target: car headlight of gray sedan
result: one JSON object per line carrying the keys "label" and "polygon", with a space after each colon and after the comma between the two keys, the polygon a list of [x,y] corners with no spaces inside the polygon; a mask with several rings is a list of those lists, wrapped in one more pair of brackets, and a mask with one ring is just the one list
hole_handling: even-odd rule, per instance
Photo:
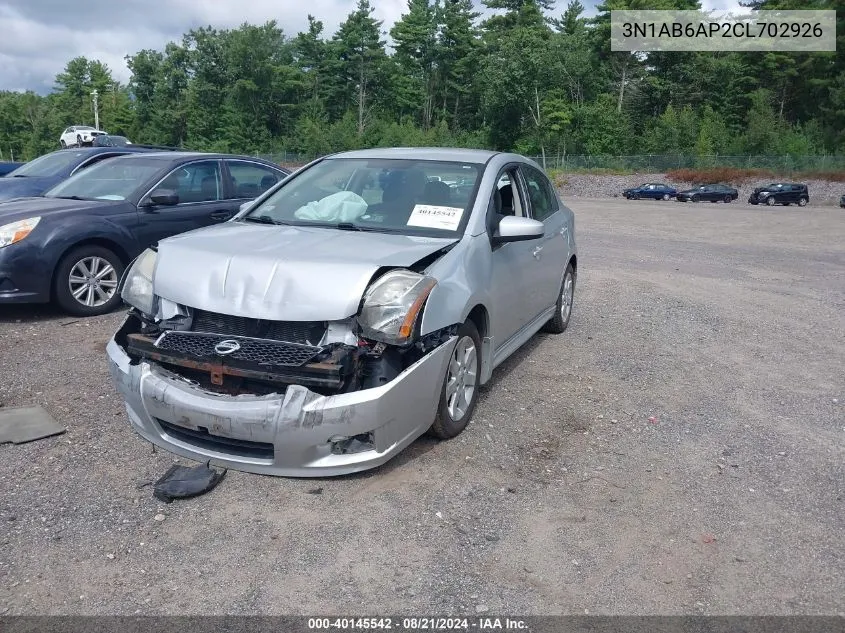
{"label": "car headlight of gray sedan", "polygon": [[362,309],[358,318],[358,322],[365,336],[381,342],[396,345],[404,345],[411,340],[416,322],[425,301],[437,283],[434,278],[407,270],[395,270],[387,273],[372,284],[364,295]]}
{"label": "car headlight of gray sedan", "polygon": [[572,313],[577,264],[573,214],[556,195],[554,186],[536,163],[509,153],[434,149],[367,150],[334,155],[306,166],[241,210],[232,220],[159,241],[136,258],[122,280],[121,297],[132,308],[107,347],[111,378],[124,399],[131,427],[146,440],[187,458],[256,473],[300,477],[333,476],[366,470],[387,462],[425,432],[445,440],[464,432],[471,420],[481,386],[490,380],[493,369],[540,330],[563,333]]}
{"label": "car headlight of gray sedan", "polygon": [[123,301],[137,309],[143,314],[150,317],[156,314],[155,297],[153,289],[153,275],[156,259],[156,252],[151,249],[147,249],[135,260],[127,272],[121,293]]}

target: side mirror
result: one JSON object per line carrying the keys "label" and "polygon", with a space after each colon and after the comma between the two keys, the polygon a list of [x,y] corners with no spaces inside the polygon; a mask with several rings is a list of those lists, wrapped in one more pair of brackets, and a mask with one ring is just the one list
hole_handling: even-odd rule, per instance
{"label": "side mirror", "polygon": [[493,236],[493,242],[497,244],[502,243],[521,241],[537,239],[544,235],[545,228],[543,223],[539,221],[525,217],[509,216],[505,216],[500,221],[498,227]]}
{"label": "side mirror", "polygon": [[179,197],[177,193],[168,189],[156,189],[150,196],[150,200],[153,205],[172,206],[179,204]]}

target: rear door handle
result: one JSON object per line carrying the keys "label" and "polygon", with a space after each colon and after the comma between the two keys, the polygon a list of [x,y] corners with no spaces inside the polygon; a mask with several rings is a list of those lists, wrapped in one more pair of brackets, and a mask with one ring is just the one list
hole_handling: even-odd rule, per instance
{"label": "rear door handle", "polygon": [[210,218],[214,220],[226,220],[232,217],[233,213],[228,211],[215,211],[210,213]]}

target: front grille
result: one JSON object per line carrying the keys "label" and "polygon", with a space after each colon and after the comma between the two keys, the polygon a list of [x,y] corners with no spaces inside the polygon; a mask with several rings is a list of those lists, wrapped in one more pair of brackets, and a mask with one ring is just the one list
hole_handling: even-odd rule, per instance
{"label": "front grille", "polygon": [[[300,367],[310,361],[321,352],[323,348],[281,341],[267,340],[198,332],[166,331],[156,342],[155,346],[161,350],[199,358],[228,359],[256,364],[268,367]],[[236,351],[226,354],[221,354],[215,351],[215,346],[224,341],[235,341],[240,346]]]}
{"label": "front grille", "polygon": [[274,445],[269,443],[251,441],[212,435],[206,429],[196,430],[174,425],[158,418],[154,418],[166,434],[175,439],[202,449],[225,453],[241,457],[273,460],[274,455]]}
{"label": "front grille", "polygon": [[275,321],[255,319],[199,310],[195,310],[191,331],[258,338],[312,345],[319,343],[327,327],[322,322],[296,321]]}

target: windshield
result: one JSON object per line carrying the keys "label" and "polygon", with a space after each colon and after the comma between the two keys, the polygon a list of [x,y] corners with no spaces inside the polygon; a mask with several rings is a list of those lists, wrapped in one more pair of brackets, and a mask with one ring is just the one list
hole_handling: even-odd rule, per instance
{"label": "windshield", "polygon": [[50,177],[58,175],[65,171],[73,167],[87,156],[87,152],[77,152],[70,150],[63,150],[41,156],[27,163],[9,174],[9,176],[18,177]]}
{"label": "windshield", "polygon": [[453,234],[460,230],[473,201],[476,188],[483,166],[478,164],[419,160],[377,159],[338,159],[325,160],[303,172],[241,219],[285,224],[336,227],[416,235],[438,235]]}
{"label": "windshield", "polygon": [[76,198],[98,200],[124,200],[130,196],[141,186],[145,184],[165,166],[163,162],[149,159],[140,159],[129,157],[118,157],[105,160],[77,174],[48,191],[44,196],[56,198]]}

